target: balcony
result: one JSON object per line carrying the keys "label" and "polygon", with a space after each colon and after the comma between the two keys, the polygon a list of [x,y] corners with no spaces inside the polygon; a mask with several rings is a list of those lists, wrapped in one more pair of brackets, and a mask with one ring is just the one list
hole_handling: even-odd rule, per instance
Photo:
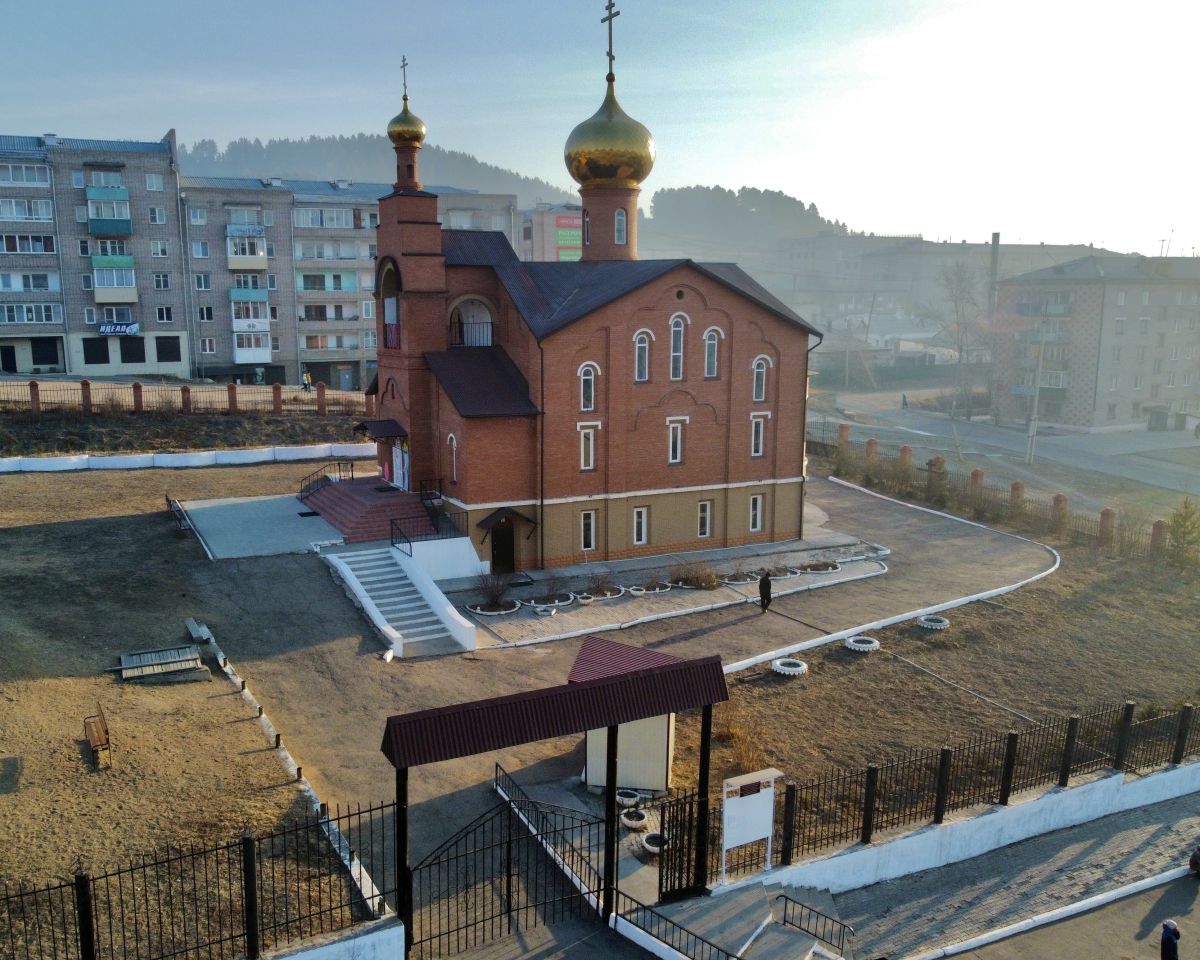
{"label": "balcony", "polygon": [[[89,186],[85,191],[89,209],[88,230],[91,237],[127,237],[133,235],[132,222],[129,213],[129,191],[123,187],[101,187]],[[110,215],[94,216],[97,211]]]}
{"label": "balcony", "polygon": [[270,364],[272,360],[272,352],[269,345],[262,347],[240,347],[235,344],[233,351],[233,361],[237,364]]}
{"label": "balcony", "polygon": [[493,324],[489,321],[472,321],[468,322],[456,321],[449,324],[449,337],[451,346],[491,346],[493,341]]}
{"label": "balcony", "polygon": [[1019,342],[1026,343],[1064,343],[1069,341],[1070,337],[1068,331],[1061,329],[1056,325],[1054,326],[1038,327],[1017,331],[1014,338]]}
{"label": "balcony", "polygon": [[1072,316],[1072,303],[1057,303],[1025,302],[1016,304],[1016,312],[1018,316],[1029,317],[1059,317]]}
{"label": "balcony", "polygon": [[270,320],[266,318],[254,318],[238,319],[236,318],[232,320],[232,330],[235,332],[247,332],[270,333]]}
{"label": "balcony", "polygon": [[384,323],[384,347],[388,349],[400,349],[400,329],[398,324],[392,323]]}
{"label": "balcony", "polygon": [[230,298],[231,302],[268,302],[269,292],[267,288],[230,288]]}

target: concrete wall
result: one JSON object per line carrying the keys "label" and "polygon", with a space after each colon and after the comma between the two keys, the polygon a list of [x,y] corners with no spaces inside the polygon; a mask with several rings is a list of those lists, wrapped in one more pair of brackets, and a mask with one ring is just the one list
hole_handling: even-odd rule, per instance
{"label": "concrete wall", "polygon": [[358,928],[351,934],[326,942],[265,954],[267,957],[292,960],[393,960],[404,955],[404,924],[393,918],[377,922],[365,928]]}
{"label": "concrete wall", "polygon": [[[621,724],[618,729],[618,756],[617,783],[619,787],[660,792],[670,789],[675,727],[674,714]],[[586,784],[590,787],[602,787],[607,783],[606,773],[607,729],[588,730],[586,737]]]}

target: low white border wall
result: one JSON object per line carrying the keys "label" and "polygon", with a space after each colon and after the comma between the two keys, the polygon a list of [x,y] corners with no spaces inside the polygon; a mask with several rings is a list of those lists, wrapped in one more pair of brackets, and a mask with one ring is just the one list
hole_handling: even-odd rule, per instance
{"label": "low white border wall", "polygon": [[18,457],[0,458],[0,473],[37,472],[56,472],[95,469],[179,468],[324,459],[359,459],[376,458],[376,444],[368,443],[326,444],[307,446],[288,446],[172,453],[152,453],[97,455],[86,454],[46,457]]}
{"label": "low white border wall", "polygon": [[294,958],[298,960],[394,960],[405,955],[405,928],[402,922],[393,917],[373,923],[369,929],[357,929],[351,934],[327,942],[263,954],[273,958]]}
{"label": "low white border wall", "polygon": [[466,651],[474,651],[477,646],[477,627],[460,614],[454,606],[436,585],[434,581],[418,561],[409,557],[394,546],[391,550],[392,555],[422,597],[444,625],[452,638]]}
{"label": "low white border wall", "polygon": [[1084,823],[1115,813],[1200,792],[1200,762],[1193,762],[1127,781],[1118,771],[1077,787],[1053,789],[1034,798],[1005,807],[998,806],[970,818],[929,826],[899,837],[841,851],[826,857],[760,874],[741,883],[714,888],[714,894],[744,886],[746,882],[779,883],[822,888],[836,894],[973,858],[1023,840]]}
{"label": "low white border wall", "polygon": [[404,637],[387,623],[386,619],[367,594],[365,589],[348,565],[335,554],[323,554],[323,558],[333,569],[344,586],[353,596],[373,626],[396,657],[403,657]]}

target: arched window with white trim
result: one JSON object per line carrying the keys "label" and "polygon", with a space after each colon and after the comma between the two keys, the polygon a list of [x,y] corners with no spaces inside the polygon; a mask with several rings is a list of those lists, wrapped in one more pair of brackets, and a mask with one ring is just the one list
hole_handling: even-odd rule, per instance
{"label": "arched window with white trim", "polygon": [[670,327],[670,380],[682,380],[684,373],[684,319],[677,316],[671,320]]}
{"label": "arched window with white trim", "polygon": [[615,210],[614,219],[614,243],[617,245],[625,245],[627,242],[627,216],[626,211],[622,208]]}
{"label": "arched window with white trim", "polygon": [[588,211],[584,209],[582,216],[582,236],[583,244],[586,246],[590,244],[590,215]]}
{"label": "arched window with white trim", "polygon": [[596,377],[600,369],[593,363],[588,362],[582,365],[579,370],[580,390],[580,411],[588,412],[595,410],[596,394]]}
{"label": "arched window with white trim", "polygon": [[763,357],[758,357],[753,363],[753,400],[756,402],[761,402],[766,400],[767,387],[767,376],[768,360]]}
{"label": "arched window with white trim", "polygon": [[645,382],[649,380],[649,352],[650,337],[648,333],[642,332],[636,335],[634,340],[635,350],[635,382]]}
{"label": "arched window with white trim", "polygon": [[714,378],[718,377],[718,365],[719,335],[717,329],[710,329],[705,334],[704,340],[705,346],[705,378]]}
{"label": "arched window with white trim", "polygon": [[454,434],[449,434],[447,440],[450,462],[450,477],[452,483],[457,483],[457,458],[458,442]]}

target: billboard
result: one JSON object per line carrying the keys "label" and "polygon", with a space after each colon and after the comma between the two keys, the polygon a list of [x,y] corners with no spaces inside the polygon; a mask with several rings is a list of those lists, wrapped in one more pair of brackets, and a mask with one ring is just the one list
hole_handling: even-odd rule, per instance
{"label": "billboard", "polygon": [[560,214],[555,216],[555,240],[556,260],[562,262],[580,261],[582,254],[582,214]]}

